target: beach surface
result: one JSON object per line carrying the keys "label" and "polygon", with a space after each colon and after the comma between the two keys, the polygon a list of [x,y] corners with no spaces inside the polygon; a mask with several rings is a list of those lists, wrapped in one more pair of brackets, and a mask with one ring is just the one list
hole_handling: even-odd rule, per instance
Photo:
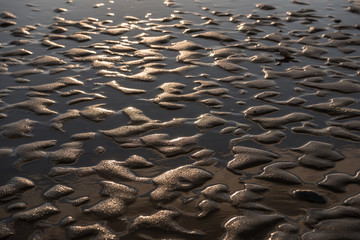
{"label": "beach surface", "polygon": [[0,8],[0,239],[111,239],[144,240],[152,239],[225,240],[360,239],[360,211],[360,1],[321,0],[317,1],[287,0],[262,1],[210,0],[123,0],[119,1],[71,0],[18,0],[14,1],[2,0]]}

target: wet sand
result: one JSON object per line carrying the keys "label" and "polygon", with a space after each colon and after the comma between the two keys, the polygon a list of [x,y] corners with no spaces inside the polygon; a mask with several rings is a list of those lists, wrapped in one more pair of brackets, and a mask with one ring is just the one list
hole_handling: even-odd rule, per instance
{"label": "wet sand", "polygon": [[283,0],[258,2],[248,1],[178,0],[155,1],[87,1],[83,0],[39,1],[7,1],[0,5],[0,142],[0,239],[224,239],[228,240],[243,239],[359,239],[360,211],[360,165],[359,161],[360,143],[360,54],[360,2]]}

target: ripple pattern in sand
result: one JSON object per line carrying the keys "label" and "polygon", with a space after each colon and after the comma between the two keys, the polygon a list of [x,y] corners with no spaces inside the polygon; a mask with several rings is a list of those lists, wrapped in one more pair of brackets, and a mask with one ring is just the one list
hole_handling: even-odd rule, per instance
{"label": "ripple pattern in sand", "polygon": [[280,1],[276,4],[225,1],[222,5],[208,1],[153,1],[136,3],[69,0],[64,3],[25,3],[21,1],[0,5],[0,119],[1,123],[0,170],[0,239],[238,239],[359,239],[360,209],[360,166],[358,161],[360,136],[359,76],[360,72],[359,38],[360,3],[355,0],[345,4],[341,1],[327,2]]}

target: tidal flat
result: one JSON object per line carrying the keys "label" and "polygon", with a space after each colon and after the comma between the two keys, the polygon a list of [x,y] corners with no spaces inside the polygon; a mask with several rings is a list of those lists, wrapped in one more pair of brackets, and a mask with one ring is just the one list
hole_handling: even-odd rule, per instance
{"label": "tidal flat", "polygon": [[0,239],[22,240],[27,239],[102,239],[147,240],[152,239],[221,240],[313,240],[336,239],[359,240],[360,233],[360,0],[322,0],[225,1],[205,0],[55,0],[1,0],[0,12]]}

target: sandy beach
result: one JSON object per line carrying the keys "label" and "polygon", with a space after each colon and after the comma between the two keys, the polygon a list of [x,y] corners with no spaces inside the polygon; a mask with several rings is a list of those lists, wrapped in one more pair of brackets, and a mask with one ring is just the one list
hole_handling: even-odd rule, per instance
{"label": "sandy beach", "polygon": [[359,239],[360,233],[360,102],[360,1],[321,0],[317,1],[297,0],[252,1],[178,0],[124,0],[118,1],[52,0],[16,1],[1,0],[0,8],[0,239],[104,239],[147,240],[151,239],[222,240],[288,240]]}

